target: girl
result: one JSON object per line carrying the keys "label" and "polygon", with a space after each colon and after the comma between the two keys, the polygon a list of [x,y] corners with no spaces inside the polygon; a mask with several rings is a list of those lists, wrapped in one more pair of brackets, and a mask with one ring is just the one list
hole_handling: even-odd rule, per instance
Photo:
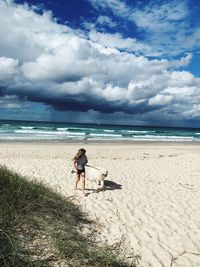
{"label": "girl", "polygon": [[80,149],[79,149],[77,153],[73,159],[72,158],[74,165],[74,166],[77,171],[77,178],[75,186],[75,191],[77,188],[78,183],[80,180],[81,175],[83,179],[83,192],[85,196],[85,165],[87,164],[88,160],[87,161],[87,156],[85,155],[86,151],[86,150],[82,148]]}

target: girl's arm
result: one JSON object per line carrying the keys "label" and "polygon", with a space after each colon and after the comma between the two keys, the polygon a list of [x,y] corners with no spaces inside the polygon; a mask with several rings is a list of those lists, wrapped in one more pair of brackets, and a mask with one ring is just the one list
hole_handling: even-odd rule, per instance
{"label": "girl's arm", "polygon": [[75,159],[73,162],[73,163],[76,170],[77,170],[76,161]]}

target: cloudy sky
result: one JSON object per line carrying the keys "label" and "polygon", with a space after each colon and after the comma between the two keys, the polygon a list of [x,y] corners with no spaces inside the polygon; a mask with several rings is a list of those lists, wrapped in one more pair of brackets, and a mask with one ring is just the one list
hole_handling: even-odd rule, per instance
{"label": "cloudy sky", "polygon": [[200,2],[193,0],[90,0],[76,0],[72,1],[60,0],[30,0],[26,1],[18,0],[0,0],[0,119],[12,119],[100,123],[196,127],[200,127]]}

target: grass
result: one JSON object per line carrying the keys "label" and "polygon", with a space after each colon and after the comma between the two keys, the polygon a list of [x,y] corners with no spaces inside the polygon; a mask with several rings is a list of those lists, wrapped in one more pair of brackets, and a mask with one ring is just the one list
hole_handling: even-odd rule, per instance
{"label": "grass", "polygon": [[89,222],[78,206],[53,191],[42,184],[34,181],[30,181],[16,173],[12,172],[5,167],[0,167],[0,260],[0,267],[28,267],[68,266],[79,267],[85,266],[104,267],[132,267],[136,266],[135,262],[129,263],[123,258],[119,258],[119,251],[110,247],[104,246],[99,246],[86,235],[82,235],[81,231],[87,224],[88,228],[93,222]]}

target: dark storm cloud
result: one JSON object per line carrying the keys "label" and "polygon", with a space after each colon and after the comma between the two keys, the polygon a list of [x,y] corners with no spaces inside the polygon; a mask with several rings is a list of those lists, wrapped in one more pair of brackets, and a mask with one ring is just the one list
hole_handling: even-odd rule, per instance
{"label": "dark storm cloud", "polygon": [[146,103],[130,105],[127,101],[107,101],[104,99],[96,98],[87,94],[81,94],[73,96],[72,95],[62,94],[58,95],[52,94],[52,90],[48,91],[43,88],[37,88],[37,92],[34,87],[19,88],[14,87],[10,86],[12,87],[2,89],[2,95],[16,95],[23,101],[30,101],[34,102],[43,103],[46,105],[52,106],[55,110],[62,111],[78,111],[85,112],[91,110],[95,110],[104,113],[112,113],[122,111],[125,113],[130,114],[145,113],[154,110],[160,108],[156,106],[149,106],[146,99]]}

